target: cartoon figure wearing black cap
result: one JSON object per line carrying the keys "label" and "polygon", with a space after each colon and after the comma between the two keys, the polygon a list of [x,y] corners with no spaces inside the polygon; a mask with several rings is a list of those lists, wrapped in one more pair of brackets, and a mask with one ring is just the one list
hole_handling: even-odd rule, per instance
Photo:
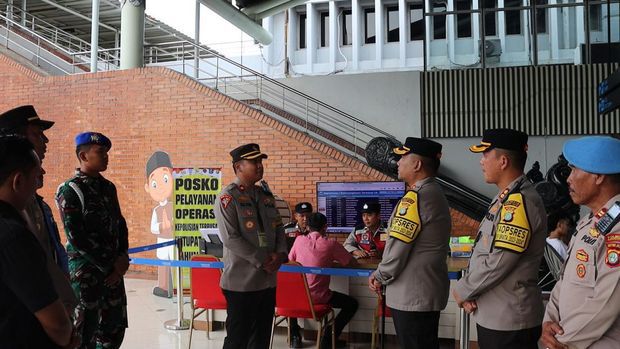
{"label": "cartoon figure wearing black cap", "polygon": [[471,146],[469,151],[481,154],[480,164],[485,182],[497,186],[498,192],[481,222],[467,272],[457,283],[452,292],[457,305],[472,315],[477,324],[478,342],[480,348],[538,348],[543,310],[541,290],[537,284],[539,268],[543,254],[547,232],[547,216],[542,199],[524,173],[528,147],[528,135],[518,130],[503,128],[484,130],[481,144]]}
{"label": "cartoon figure wearing black cap", "polygon": [[224,267],[220,284],[227,302],[226,335],[223,349],[256,348],[268,348],[270,343],[271,326],[275,308],[275,292],[277,271],[282,263],[287,260],[287,249],[282,221],[275,203],[275,198],[266,185],[256,185],[263,177],[263,159],[267,158],[267,154],[262,153],[258,144],[251,143],[237,147],[230,152],[236,179],[222,190],[215,202],[214,211],[223,244],[223,255]]}
{"label": "cartoon figure wearing black cap", "polygon": [[[150,227],[153,234],[157,235],[157,243],[161,243],[170,241],[174,238],[173,229],[173,205],[170,200],[173,190],[172,164],[169,156],[166,152],[160,151],[155,151],[148,160],[146,166],[146,176],[147,182],[144,187],[146,191],[152,199],[159,204],[153,209]],[[171,298],[172,294],[171,271],[170,267],[159,266],[158,269],[158,285],[153,290],[153,294],[160,297]],[[157,257],[162,260],[168,260],[173,259],[174,250],[173,246],[166,247],[157,249]]]}
{"label": "cartoon figure wearing black cap", "polygon": [[361,212],[362,224],[357,225],[349,235],[344,244],[345,249],[356,258],[360,258],[381,257],[388,237],[386,224],[382,221],[380,216],[381,206],[378,202],[367,202],[362,205]]}
{"label": "cartoon figure wearing black cap", "polygon": [[76,152],[80,165],[74,176],[59,187],[56,198],[67,237],[67,248],[71,283],[79,302],[74,313],[75,332],[81,339],[82,347],[117,348],[121,346],[127,326],[127,302],[123,278],[129,266],[128,249],[128,231],[126,222],[121,212],[115,185],[100,174],[108,168],[108,152],[112,145],[109,138],[98,132],[86,132],[75,136]]}

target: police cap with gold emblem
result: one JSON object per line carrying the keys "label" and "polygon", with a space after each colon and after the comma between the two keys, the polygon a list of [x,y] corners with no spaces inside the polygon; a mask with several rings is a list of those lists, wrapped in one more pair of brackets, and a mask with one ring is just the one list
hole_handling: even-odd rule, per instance
{"label": "police cap with gold emblem", "polygon": [[77,148],[84,145],[100,145],[105,147],[109,150],[111,148],[112,144],[110,139],[104,135],[100,133],[96,132],[85,132],[78,134],[75,138],[75,143]]}
{"label": "police cap with gold emblem", "polygon": [[488,129],[483,132],[483,138],[480,144],[471,146],[469,148],[471,152],[479,153],[491,150],[495,148],[516,151],[526,152],[527,150],[528,135],[526,133],[516,130],[505,128],[499,128],[495,129]]}
{"label": "police cap with gold emblem", "polygon": [[442,146],[440,143],[424,138],[411,137],[407,137],[405,143],[400,147],[393,149],[393,152],[398,155],[416,154],[422,156],[430,158],[441,158],[441,154]]}
{"label": "police cap with gold emblem", "polygon": [[368,202],[363,204],[361,212],[364,213],[380,213],[381,209],[381,205],[377,202]]}
{"label": "police cap with gold emblem", "polygon": [[259,145],[254,143],[249,144],[242,145],[232,150],[230,153],[233,163],[243,160],[251,160],[259,158],[263,158],[265,159],[269,157],[260,151]]}
{"label": "police cap with gold emblem", "polygon": [[0,128],[16,131],[30,124],[37,124],[42,130],[46,130],[50,128],[54,125],[54,122],[46,120],[42,120],[38,115],[35,109],[32,105],[24,105],[10,110],[0,114]]}
{"label": "police cap with gold emblem", "polygon": [[563,153],[569,164],[582,170],[591,173],[608,175],[620,173],[620,139],[608,136],[588,136],[577,139],[568,141],[564,144]]}
{"label": "police cap with gold emblem", "polygon": [[311,213],[313,209],[312,205],[308,202],[301,202],[297,204],[294,209],[295,213]]}

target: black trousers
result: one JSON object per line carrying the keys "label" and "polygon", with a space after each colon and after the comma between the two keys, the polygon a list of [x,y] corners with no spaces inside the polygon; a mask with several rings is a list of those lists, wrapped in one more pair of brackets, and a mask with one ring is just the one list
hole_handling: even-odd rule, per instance
{"label": "black trousers", "polygon": [[477,325],[478,343],[480,349],[538,349],[538,341],[541,335],[541,326],[537,326],[532,328],[512,331],[500,331],[490,329]]}
{"label": "black trousers", "polygon": [[[345,327],[355,314],[358,308],[358,303],[356,299],[348,295],[334,291],[332,291],[332,295],[328,303],[334,308],[341,309],[335,319],[335,325],[334,330],[337,339]],[[300,328],[296,318],[290,318],[291,324],[291,335],[299,335]],[[324,335],[331,338],[331,328],[327,328]]]}
{"label": "black trousers", "polygon": [[240,292],[225,290],[223,292],[227,302],[226,336],[223,347],[225,349],[265,349],[269,348],[272,322],[275,308],[275,288],[272,288],[263,290],[250,292]]}
{"label": "black trousers", "polygon": [[[338,292],[332,291],[332,295],[329,301],[329,303],[333,308],[340,309],[340,311],[335,319],[335,324],[334,329],[335,333],[335,337],[338,338],[342,332],[344,328],[349,322],[355,314],[358,308],[358,303],[356,299],[351,296]],[[324,335],[331,337],[331,329],[328,328]]]}
{"label": "black trousers", "polygon": [[440,311],[421,312],[405,311],[390,308],[397,337],[400,347],[404,349],[439,349],[438,330]]}

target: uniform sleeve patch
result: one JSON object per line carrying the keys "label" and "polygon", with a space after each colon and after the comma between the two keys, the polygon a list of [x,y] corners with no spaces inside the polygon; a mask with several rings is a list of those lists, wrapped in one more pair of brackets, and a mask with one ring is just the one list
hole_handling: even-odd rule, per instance
{"label": "uniform sleeve patch", "polygon": [[399,203],[389,228],[389,236],[397,239],[406,243],[410,243],[415,240],[421,229],[421,223],[418,206],[418,197],[417,193],[413,191],[409,191],[401,200]]}
{"label": "uniform sleeve patch", "polygon": [[227,194],[225,194],[220,197],[220,199],[221,203],[224,209],[226,209],[232,201],[232,196]]}
{"label": "uniform sleeve patch", "polygon": [[531,235],[531,230],[523,201],[522,194],[516,193],[510,195],[503,205],[500,213],[499,222],[496,228],[494,240],[494,247],[521,253],[525,251],[528,247]]}
{"label": "uniform sleeve patch", "polygon": [[610,234],[605,237],[606,247],[606,255],[605,262],[609,267],[614,268],[620,266],[620,234]]}

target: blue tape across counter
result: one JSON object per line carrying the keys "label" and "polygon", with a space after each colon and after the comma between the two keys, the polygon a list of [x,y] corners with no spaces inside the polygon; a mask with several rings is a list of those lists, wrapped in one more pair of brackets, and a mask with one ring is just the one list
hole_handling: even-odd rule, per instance
{"label": "blue tape across counter", "polygon": [[172,240],[170,241],[156,244],[137,247],[128,249],[128,254],[143,252],[160,248],[174,245],[176,244],[176,240]]}
{"label": "blue tape across counter", "polygon": [[[288,272],[295,272],[309,274],[356,277],[368,277],[375,270],[367,269],[354,269],[332,268],[325,268],[309,267],[286,265],[282,265],[279,271]],[[175,267],[198,268],[213,268],[222,269],[224,266],[223,262],[201,262],[187,261],[165,260],[141,258],[132,258],[130,263],[140,265],[163,266]],[[449,272],[449,278],[454,280],[458,279],[458,272]]]}

